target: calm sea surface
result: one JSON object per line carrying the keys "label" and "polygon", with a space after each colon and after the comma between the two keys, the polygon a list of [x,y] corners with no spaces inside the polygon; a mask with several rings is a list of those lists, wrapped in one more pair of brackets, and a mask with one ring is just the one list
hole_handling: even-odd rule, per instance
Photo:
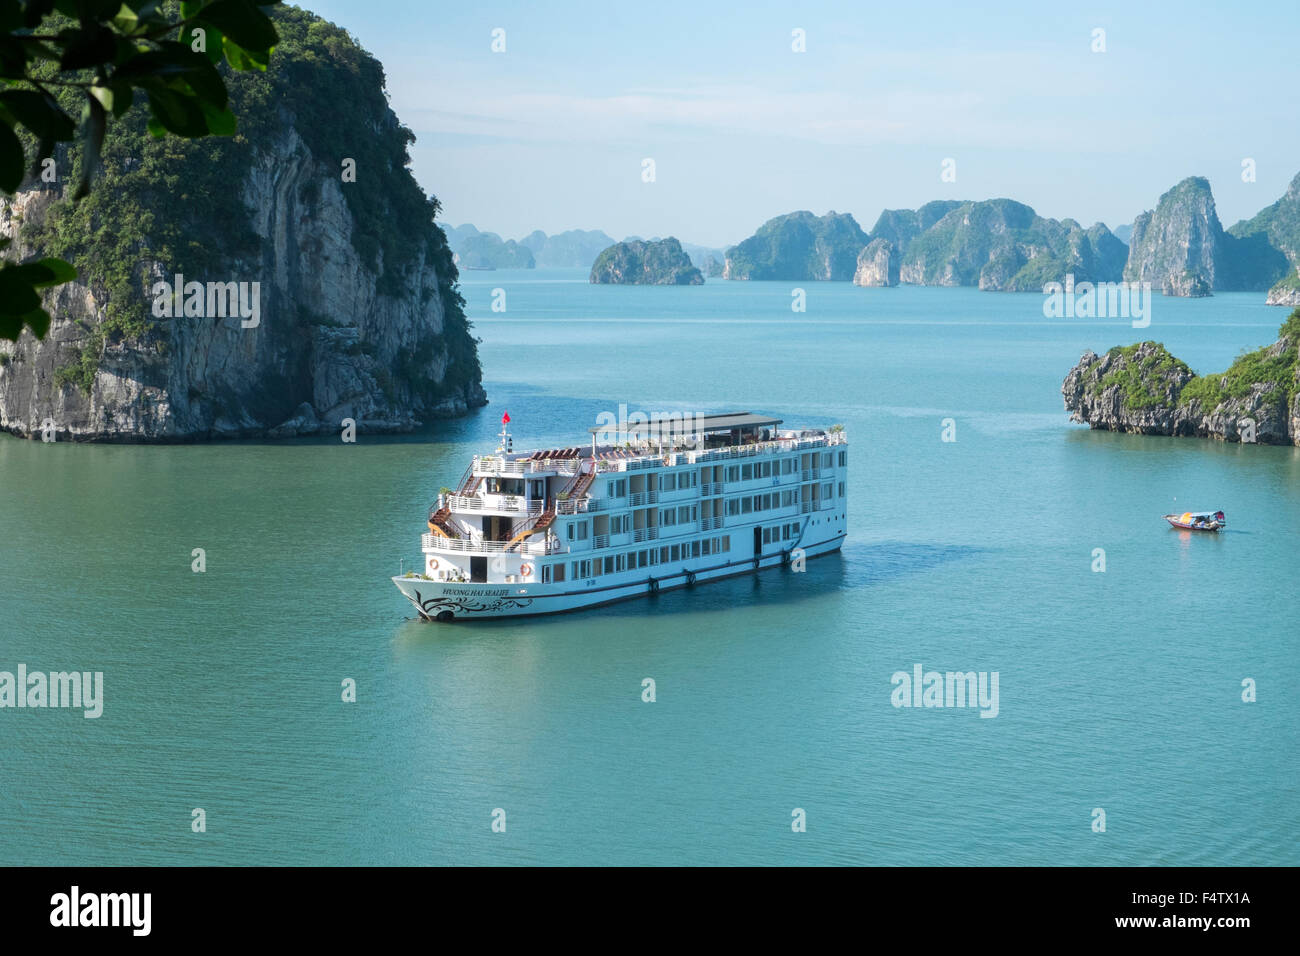
{"label": "calm sea surface", "polygon": [[[1239,351],[1272,342],[1285,314],[1254,295],[1155,300],[1149,330],[1120,321],[1044,319],[1041,296],[807,282],[807,312],[791,313],[791,283],[711,283],[697,288],[591,287],[579,271],[467,273],[462,284],[478,332],[491,406],[412,438],[162,447],[43,444],[0,437],[0,670],[102,670],[104,716],[87,721],[77,711],[0,709],[0,864],[412,864],[437,863],[1300,864],[1300,450],[1093,433],[1066,421],[1059,383],[1083,350],[1158,338],[1199,371],[1223,370]],[[496,624],[441,626],[418,623],[387,577],[417,561],[426,508],[440,486],[455,484],[473,452],[492,449],[502,409],[509,408],[517,447],[571,443],[622,401],[632,410],[773,412],[792,424],[846,424],[850,438],[850,535],[841,555],[810,562],[805,574],[776,571],[580,614]],[[893,708],[891,674],[924,669],[999,672],[999,711]],[[1231,530],[1193,538],[1165,527],[1161,513],[1222,507]],[[207,572],[191,572],[192,549],[205,548]],[[191,832],[193,808],[206,811],[207,833]],[[357,703],[340,701],[344,679],[357,681]],[[791,832],[793,809],[806,810],[807,833]],[[508,312],[491,312],[493,289],[505,289]],[[657,681],[657,702],[640,700],[645,677]],[[491,831],[493,809],[506,810],[506,833]],[[1093,809],[1105,809],[1106,833],[1092,832]],[[1241,701],[1246,678],[1257,683],[1258,702]],[[1093,572],[1095,548],[1105,549],[1106,572]],[[940,441],[948,417],[958,440]]]}

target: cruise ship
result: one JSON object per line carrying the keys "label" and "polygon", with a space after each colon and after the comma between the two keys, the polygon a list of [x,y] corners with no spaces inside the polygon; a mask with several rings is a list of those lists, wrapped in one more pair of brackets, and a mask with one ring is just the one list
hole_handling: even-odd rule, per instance
{"label": "cruise ship", "polygon": [[839,550],[846,534],[847,435],[840,425],[825,429],[781,429],[782,420],[744,412],[685,416],[592,427],[590,441],[579,446],[515,452],[506,413],[496,454],[475,456],[454,493],[445,489],[428,513],[428,531],[422,535],[423,569],[392,578],[422,619],[441,622],[569,612],[789,564],[802,571],[803,561]]}

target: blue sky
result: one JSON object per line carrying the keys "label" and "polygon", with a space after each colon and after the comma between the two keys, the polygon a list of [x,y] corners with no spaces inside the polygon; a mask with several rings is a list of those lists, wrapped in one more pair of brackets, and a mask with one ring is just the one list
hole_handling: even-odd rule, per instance
{"label": "blue sky", "polygon": [[[616,3],[435,3],[412,0],[318,0],[307,7],[347,29],[386,66],[391,106],[418,138],[412,152],[415,175],[443,204],[443,218],[518,238],[532,230],[603,229],[613,235],[674,235],[686,241],[719,246],[738,242],[771,216],[799,209],[851,212],[868,231],[882,208],[912,208],[932,199],[1009,197],[1032,205],[1041,215],[1117,225],[1152,207],[1162,192],[1189,174],[1208,177],[1225,227],[1276,200],[1300,168],[1300,100],[1293,44],[1300,22],[1300,4],[1292,2],[1059,4],[1038,3]],[[956,160],[956,183],[940,181],[941,163]],[[505,29],[506,52],[491,52],[493,29]],[[790,49],[795,28],[806,31],[806,53]],[[656,182],[641,181],[644,158],[655,160]],[[1256,162],[1256,182],[1241,181],[1245,157]],[[1105,53],[1091,52],[1096,28],[1105,30]]]}

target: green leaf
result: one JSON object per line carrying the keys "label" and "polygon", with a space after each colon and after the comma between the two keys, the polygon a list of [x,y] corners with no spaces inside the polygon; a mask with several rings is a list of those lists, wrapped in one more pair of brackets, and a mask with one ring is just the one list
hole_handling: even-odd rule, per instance
{"label": "green leaf", "polygon": [[63,54],[60,61],[60,70],[73,71],[112,62],[117,52],[116,36],[112,30],[98,23],[92,23],[77,31],[67,31],[69,38],[65,45]]}
{"label": "green leaf", "polygon": [[263,53],[244,49],[226,35],[223,39],[223,53],[233,69],[240,71],[265,71],[269,64],[269,52]]}
{"label": "green leaf", "polygon": [[271,20],[250,0],[218,0],[201,10],[200,19],[218,27],[226,37],[230,38],[245,51],[267,53],[278,41],[279,37]]}
{"label": "green leaf", "polygon": [[74,194],[74,199],[81,199],[88,193],[91,180],[97,171],[107,123],[107,114],[100,101],[88,93],[86,105],[83,114],[81,173],[80,179]]}
{"label": "green leaf", "polygon": [[208,133],[207,120],[203,112],[201,102],[195,97],[186,95],[164,87],[157,87],[148,89],[148,97],[152,114],[166,130],[186,138],[202,137]]}
{"label": "green leaf", "polygon": [[23,179],[25,164],[23,148],[17,136],[8,125],[0,122],[0,189],[11,194],[17,190]]}
{"label": "green leaf", "polygon": [[0,93],[0,103],[20,122],[37,136],[61,140],[71,139],[75,133],[75,125],[52,97],[40,92],[31,90],[7,90]]}
{"label": "green leaf", "polygon": [[44,288],[62,284],[76,280],[78,276],[76,269],[70,264],[63,260],[51,257],[46,257],[32,264],[45,268],[50,274],[50,279],[32,284],[34,288]]}
{"label": "green leaf", "polygon": [[3,314],[22,316],[41,306],[40,298],[21,268],[8,265],[0,269],[0,310]]}
{"label": "green leaf", "polygon": [[158,49],[134,55],[120,65],[113,75],[115,81],[133,81],[147,89],[154,89],[148,80],[159,79],[164,81],[181,80],[186,83],[197,97],[221,109],[226,106],[228,94],[222,77],[210,60],[203,54],[194,52],[184,45],[172,41],[160,45]]}
{"label": "green leaf", "polygon": [[212,135],[231,136],[235,134],[237,129],[237,123],[235,115],[228,108],[218,109],[207,103],[202,103],[202,108],[207,122],[208,130]]}
{"label": "green leaf", "polygon": [[0,339],[4,339],[12,341],[16,341],[20,335],[24,324],[24,316],[10,315],[0,310]]}
{"label": "green leaf", "polygon": [[43,339],[48,331],[52,318],[44,308],[37,308],[22,316],[21,321],[29,326],[34,336],[38,339]]}

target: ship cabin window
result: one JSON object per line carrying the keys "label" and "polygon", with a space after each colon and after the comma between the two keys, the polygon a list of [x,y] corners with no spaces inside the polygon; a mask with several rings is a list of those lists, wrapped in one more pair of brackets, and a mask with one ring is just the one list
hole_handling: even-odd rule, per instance
{"label": "ship cabin window", "polygon": [[746,464],[741,467],[741,480],[750,480],[754,477],[753,472],[753,464]]}
{"label": "ship cabin window", "polygon": [[575,540],[584,541],[588,539],[589,531],[589,523],[585,521],[571,522],[568,526],[567,536],[570,541]]}
{"label": "ship cabin window", "polygon": [[823,462],[822,460],[823,467],[829,468],[833,466],[833,462],[834,458],[833,453],[828,453],[823,454]]}
{"label": "ship cabin window", "polygon": [[729,466],[726,470],[726,474],[725,481],[732,482],[739,480],[739,473],[740,471],[739,466]]}
{"label": "ship cabin window", "polygon": [[764,478],[770,477],[772,472],[772,462],[760,462],[755,465],[755,477]]}
{"label": "ship cabin window", "polygon": [[494,477],[488,479],[487,486],[488,493],[507,495],[523,496],[525,492],[525,480],[520,478],[502,478]]}
{"label": "ship cabin window", "polygon": [[699,540],[695,540],[692,544],[691,548],[693,557],[699,557],[701,554],[701,544]]}
{"label": "ship cabin window", "polygon": [[681,556],[680,551],[680,546],[674,544],[671,548],[671,561],[679,561]]}
{"label": "ship cabin window", "polygon": [[787,458],[782,460],[782,474],[788,475],[796,471],[796,458]]}
{"label": "ship cabin window", "polygon": [[608,482],[608,495],[611,497],[625,497],[627,494],[627,479],[613,479]]}
{"label": "ship cabin window", "polygon": [[845,482],[838,482],[838,494],[841,498],[845,497]]}
{"label": "ship cabin window", "polygon": [[839,467],[846,467],[847,463],[847,450],[841,450],[838,454],[838,460]]}
{"label": "ship cabin window", "polygon": [[572,571],[574,579],[585,578],[591,578],[592,563],[589,559],[582,561],[577,561],[572,563]]}

